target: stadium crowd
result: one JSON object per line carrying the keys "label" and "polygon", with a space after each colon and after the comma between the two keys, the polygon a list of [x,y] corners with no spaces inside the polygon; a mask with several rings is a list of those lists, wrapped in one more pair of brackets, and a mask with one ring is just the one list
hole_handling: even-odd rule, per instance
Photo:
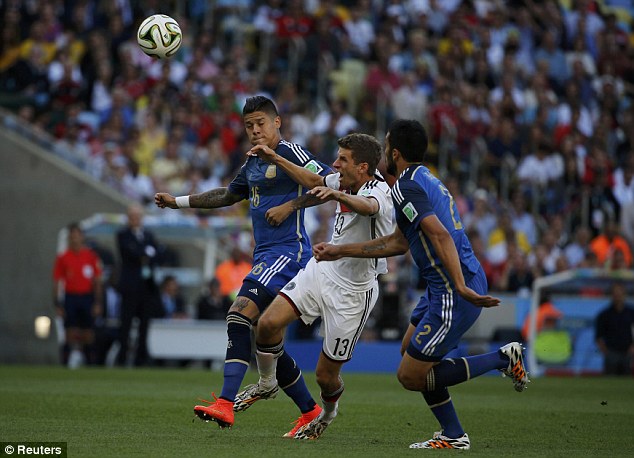
{"label": "stadium crowd", "polygon": [[[26,122],[55,136],[57,152],[132,200],[150,206],[156,190],[184,196],[228,184],[250,146],[241,121],[241,108],[246,97],[260,92],[275,99],[284,120],[283,137],[306,146],[327,164],[335,159],[337,138],[355,130],[382,136],[386,125],[395,118],[418,119],[426,125],[431,136],[430,164],[447,181],[493,291],[527,291],[535,277],[579,266],[631,268],[634,233],[634,38],[631,2],[575,0],[562,1],[412,0],[237,0],[233,1],[75,0],[8,0],[0,3],[3,25],[0,46],[0,99]],[[174,58],[156,61],[144,55],[136,43],[136,27],[147,15],[163,11],[179,20],[185,42]],[[320,221],[313,242],[325,240],[330,222]],[[219,210],[222,214],[247,212],[247,206]],[[410,263],[407,257],[391,262]],[[400,281],[390,276],[386,284]]]}

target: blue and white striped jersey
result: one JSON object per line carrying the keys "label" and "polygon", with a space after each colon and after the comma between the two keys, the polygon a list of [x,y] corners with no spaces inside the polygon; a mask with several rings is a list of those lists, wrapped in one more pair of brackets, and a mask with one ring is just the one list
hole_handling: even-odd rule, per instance
{"label": "blue and white striped jersey", "polygon": [[443,294],[453,291],[453,284],[433,246],[420,227],[421,220],[434,213],[453,238],[461,263],[463,274],[468,281],[480,269],[480,264],[475,256],[467,236],[465,232],[453,198],[442,182],[437,178],[424,165],[413,165],[402,172],[392,189],[392,196],[396,213],[396,223],[409,242],[410,250],[423,278],[427,281],[429,288],[436,293]]}
{"label": "blue and white striped jersey", "polygon": [[[297,211],[278,226],[271,226],[265,219],[266,210],[292,200],[306,193],[307,189],[296,183],[281,169],[254,156],[249,156],[237,175],[229,185],[229,192],[250,200],[250,211],[255,242],[254,259],[264,254],[277,254],[286,256],[304,265],[312,255],[310,241],[304,227],[304,208]],[[276,153],[288,160],[323,176],[331,172],[331,168],[320,162],[309,152],[297,144],[282,140],[275,149]]]}

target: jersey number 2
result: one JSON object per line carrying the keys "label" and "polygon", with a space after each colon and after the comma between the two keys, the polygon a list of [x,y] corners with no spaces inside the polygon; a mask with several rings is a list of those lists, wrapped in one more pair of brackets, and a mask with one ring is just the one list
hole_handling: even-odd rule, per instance
{"label": "jersey number 2", "polygon": [[439,187],[443,195],[447,196],[450,200],[449,205],[450,212],[455,229],[458,230],[462,229],[463,227],[462,223],[457,219],[456,214],[457,214],[456,209],[456,205],[455,201],[453,197],[449,191],[444,185],[440,184]]}

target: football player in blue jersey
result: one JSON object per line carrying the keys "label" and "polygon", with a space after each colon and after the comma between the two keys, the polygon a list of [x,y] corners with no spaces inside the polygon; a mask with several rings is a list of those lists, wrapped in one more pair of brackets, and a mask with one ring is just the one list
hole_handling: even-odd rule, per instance
{"label": "football player in blue jersey", "polygon": [[487,295],[488,288],[484,272],[471,247],[452,196],[444,185],[423,163],[428,141],[425,129],[418,121],[396,120],[391,125],[385,140],[387,171],[398,178],[392,189],[392,197],[396,214],[397,228],[393,234],[366,242],[343,245],[318,244],[313,247],[314,256],[321,261],[334,260],[343,257],[382,257],[402,254],[409,250],[428,286],[412,314],[409,327],[403,340],[403,357],[396,376],[406,390],[421,391],[429,407],[442,428],[429,440],[412,444],[410,448],[438,449],[443,448],[470,449],[470,441],[459,421],[448,391],[449,387],[496,369],[511,377],[517,391],[523,391],[529,380],[523,363],[522,346],[516,342],[510,343],[493,352],[481,355],[457,358],[446,358],[447,353],[456,348],[461,337],[477,319],[483,307],[499,306],[499,299]]}
{"label": "football player in blue jersey", "polygon": [[[276,296],[280,289],[305,266],[312,254],[309,238],[304,227],[304,209],[297,209],[294,216],[277,225],[267,223],[267,211],[305,194],[308,190],[295,182],[279,168],[255,156],[249,156],[237,175],[227,188],[219,188],[198,194],[176,197],[166,193],[156,193],[155,204],[161,208],[215,208],[229,206],[246,199],[250,199],[250,208],[255,242],[253,269],[245,278],[242,286],[227,315],[228,342],[224,370],[224,382],[221,395],[207,406],[194,406],[195,415],[204,420],[217,422],[221,428],[230,427],[234,424],[234,401],[251,360],[251,332],[252,324]],[[286,159],[313,172],[325,175],[332,171],[299,145],[282,140],[280,132],[281,120],[274,102],[263,96],[255,96],[247,99],[243,111],[243,122],[251,144],[267,146]],[[285,352],[279,359],[276,374],[282,388],[299,407],[301,414],[294,429],[287,433],[284,437],[292,437],[298,425],[303,426],[319,415],[321,408],[311,397],[296,362]]]}

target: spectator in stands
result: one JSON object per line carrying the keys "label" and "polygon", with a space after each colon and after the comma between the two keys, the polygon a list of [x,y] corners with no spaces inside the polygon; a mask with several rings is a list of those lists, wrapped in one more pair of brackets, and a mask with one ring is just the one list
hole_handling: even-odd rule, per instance
{"label": "spectator in stands", "polygon": [[166,275],[163,279],[160,285],[160,297],[162,308],[162,318],[186,318],[187,316],[185,305],[185,301],[180,291],[180,284],[174,275]]}
{"label": "spectator in stands", "polygon": [[54,301],[58,316],[64,318],[65,342],[62,352],[62,363],[72,368],[76,368],[84,363],[95,364],[94,346],[95,332],[94,334],[95,318],[101,314],[102,300],[102,264],[96,252],[84,245],[84,233],[77,223],[71,223],[68,227],[68,249],[57,256],[53,270],[54,290]]}
{"label": "spectator in stands", "polygon": [[611,296],[611,301],[607,307],[599,313],[596,319],[595,336],[597,345],[604,357],[604,375],[632,375],[632,361],[634,357],[634,344],[632,334],[632,329],[634,325],[634,309],[631,304],[626,303],[626,286],[622,283],[616,282],[612,285]]}
{"label": "spectator in stands", "polygon": [[513,250],[507,262],[505,263],[504,268],[496,286],[502,291],[507,291],[516,293],[520,296],[525,297],[529,296],[535,276],[533,270],[528,261],[528,257],[519,250]]}
{"label": "spectator in stands", "polygon": [[164,189],[173,194],[178,194],[184,191],[188,163],[179,153],[179,149],[180,143],[178,139],[172,137],[167,140],[165,148],[151,164],[150,175],[154,181],[154,187],[157,189]]}
{"label": "spectator in stands", "polygon": [[625,158],[624,164],[616,169],[613,174],[613,179],[614,183],[612,189],[614,195],[620,206],[624,206],[634,204],[634,150],[629,152],[629,156]]}
{"label": "spectator in stands", "polygon": [[392,94],[401,84],[401,78],[398,73],[389,68],[390,49],[393,45],[392,39],[384,35],[379,35],[374,44],[374,50],[376,54],[376,62],[372,62],[369,66],[364,85],[365,97],[363,104],[363,122],[367,124],[366,129],[371,129],[377,125],[387,125],[391,116],[389,102]]}
{"label": "spectator in stands", "polygon": [[620,235],[619,230],[618,223],[612,220],[608,220],[602,233],[601,233],[590,241],[590,248],[596,256],[599,265],[606,266],[610,265],[616,251],[622,252],[625,264],[628,268],[632,266],[632,252],[626,240]]}
{"label": "spectator in stands", "polygon": [[162,125],[157,113],[149,111],[146,112],[140,127],[140,134],[137,148],[134,154],[134,158],[138,163],[140,167],[140,172],[147,175],[151,175],[151,168],[155,158],[164,148],[167,142],[167,133],[165,129]]}
{"label": "spectator in stands", "polygon": [[141,366],[148,363],[149,356],[147,350],[147,331],[150,318],[157,315],[160,308],[160,299],[154,277],[155,269],[158,265],[159,252],[160,248],[152,232],[143,227],[143,209],[137,204],[132,204],[127,211],[127,226],[119,231],[116,237],[121,263],[118,287],[121,294],[121,325],[119,333],[120,350],[117,359],[117,365],[126,365],[128,356],[130,334],[133,318],[137,317],[139,321],[135,355],[132,363],[136,366]]}
{"label": "spectator in stands", "polygon": [[587,197],[589,204],[590,224],[596,234],[610,221],[619,221],[620,215],[620,206],[611,188],[609,172],[605,169],[597,169],[594,174],[594,180],[592,184],[586,187]]}
{"label": "spectator in stands", "polygon": [[512,194],[511,201],[511,206],[510,210],[511,214],[513,228],[518,231],[523,232],[526,236],[532,248],[537,243],[537,226],[533,214],[528,211],[528,206],[525,197],[521,191],[517,190]]}
{"label": "spectator in stands", "polygon": [[375,30],[371,21],[366,7],[366,3],[359,1],[350,8],[350,18],[344,22],[344,27],[351,41],[353,56],[357,58],[366,59],[370,54],[370,49],[375,37]]}
{"label": "spectator in stands", "polygon": [[218,280],[221,294],[233,300],[241,287],[244,279],[253,267],[248,255],[244,252],[238,246],[234,246],[231,251],[230,257],[218,265],[215,272],[215,278]]}
{"label": "spectator in stands", "polygon": [[557,262],[560,257],[562,257],[563,253],[562,249],[559,247],[558,242],[557,234],[552,228],[548,227],[543,233],[541,239],[540,246],[543,250],[543,256],[539,256],[540,267],[545,274],[551,274],[557,272]]}
{"label": "spectator in stands", "polygon": [[634,202],[632,202],[622,207],[621,212],[621,224],[623,235],[627,240],[632,248],[634,245]]}
{"label": "spectator in stands", "polygon": [[489,175],[499,187],[503,172],[507,177],[521,156],[522,142],[513,118],[504,116],[500,121],[499,126],[492,122],[492,128],[487,142],[488,150],[485,159],[485,164],[488,168]]}
{"label": "spectator in stands", "polygon": [[508,260],[509,248],[509,244],[514,244],[524,255],[528,255],[531,251],[531,246],[525,233],[517,230],[513,228],[511,214],[508,209],[504,209],[498,214],[497,225],[492,231],[489,237],[487,245],[487,256],[490,262],[495,266],[499,266],[503,264]]}
{"label": "spectator in stands", "polygon": [[496,226],[497,223],[495,215],[491,209],[489,201],[489,195],[487,191],[483,189],[477,189],[473,195],[473,210],[465,214],[463,218],[463,223],[467,229],[476,229],[485,247],[488,243],[490,234]]}
{"label": "spectator in stands", "polygon": [[535,61],[538,63],[543,60],[547,65],[548,76],[550,83],[556,92],[563,92],[565,82],[568,76],[568,69],[566,63],[565,55],[561,48],[557,47],[557,38],[555,32],[548,30],[543,36],[541,45],[537,50],[535,54]]}
{"label": "spectator in stands", "polygon": [[412,71],[406,71],[402,77],[402,84],[392,95],[390,101],[395,118],[422,120],[426,118],[428,105],[427,96],[424,91],[417,83],[416,74]]}
{"label": "spectator in stands", "polygon": [[586,255],[591,237],[590,229],[584,226],[579,226],[576,230],[574,236],[574,240],[564,247],[564,254],[571,269],[581,265]]}
{"label": "spectator in stands", "polygon": [[205,290],[198,299],[197,304],[197,319],[208,320],[220,320],[224,321],[232,302],[227,296],[222,294],[220,290],[220,283],[215,277],[209,281]]}
{"label": "spectator in stands", "polygon": [[[560,154],[552,150],[550,146],[543,142],[537,145],[534,151],[523,158],[518,167],[516,172],[521,184],[524,194],[540,202],[543,212],[550,214],[554,214],[561,209],[561,181],[564,171],[564,163]],[[532,197],[536,193],[536,198]]]}
{"label": "spectator in stands", "polygon": [[140,168],[137,162],[133,160],[129,160],[127,163],[126,173],[123,178],[121,184],[123,194],[134,201],[145,205],[152,201],[155,191],[155,187],[150,177],[147,176],[140,173]]}
{"label": "spectator in stands", "polygon": [[336,137],[342,137],[358,129],[359,125],[358,121],[348,112],[345,101],[338,99],[332,99],[327,110],[321,111],[314,120],[312,128],[315,133],[319,134],[323,134],[327,133]]}

